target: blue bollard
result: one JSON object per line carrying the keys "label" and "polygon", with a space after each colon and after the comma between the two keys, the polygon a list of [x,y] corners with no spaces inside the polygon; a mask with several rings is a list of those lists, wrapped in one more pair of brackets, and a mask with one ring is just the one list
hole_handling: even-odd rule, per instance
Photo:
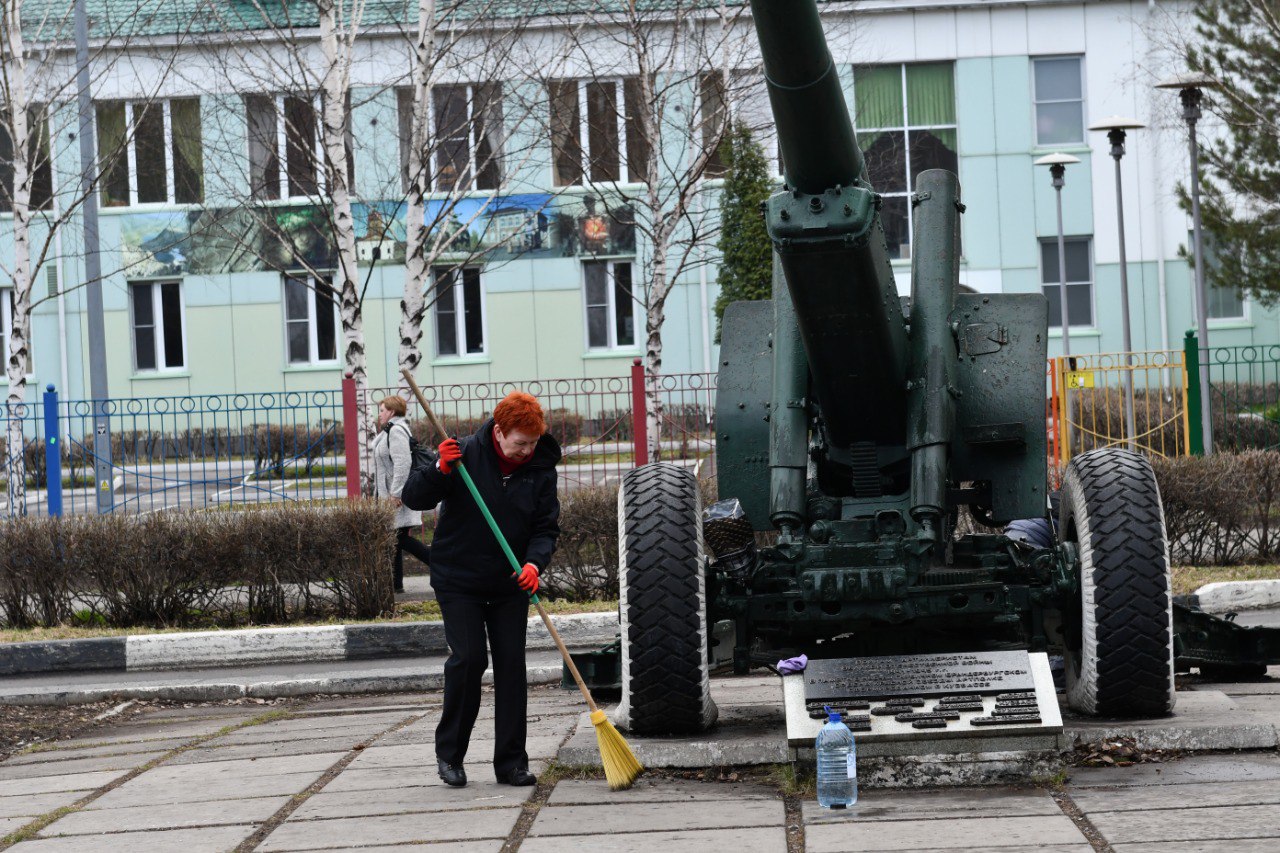
{"label": "blue bollard", "polygon": [[61,474],[61,457],[59,439],[58,397],[54,384],[48,384],[43,397],[45,448],[45,459],[47,479],[47,498],[46,503],[49,516],[61,516],[63,512]]}

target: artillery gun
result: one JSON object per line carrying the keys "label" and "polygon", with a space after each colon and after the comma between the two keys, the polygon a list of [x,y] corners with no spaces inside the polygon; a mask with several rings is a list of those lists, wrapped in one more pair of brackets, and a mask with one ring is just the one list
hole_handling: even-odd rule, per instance
{"label": "artillery gun", "polygon": [[[719,496],[736,498],[767,545],[727,558],[704,554],[699,488],[689,471],[658,462],[627,474],[619,495],[623,697],[617,719],[639,733],[702,730],[716,719],[707,681],[712,625],[733,624],[732,661],[737,672],[791,649],[827,657],[1021,648],[1062,653],[1071,707],[1090,714],[1155,716],[1170,713],[1174,702],[1174,633],[1166,532],[1155,477],[1144,456],[1116,448],[1076,457],[1064,475],[1055,541],[1046,549],[1021,545],[999,532],[1011,519],[1048,518],[1044,370],[1047,354],[1047,303],[1042,294],[975,294],[959,288],[961,195],[957,175],[939,169],[920,173],[911,199],[914,221],[911,297],[899,299],[879,216],[881,201],[868,178],[814,0],[751,0],[785,172],[785,187],[768,200],[764,213],[774,251],[773,300],[730,305],[724,316],[716,418]],[[957,532],[965,512],[986,532]]]}

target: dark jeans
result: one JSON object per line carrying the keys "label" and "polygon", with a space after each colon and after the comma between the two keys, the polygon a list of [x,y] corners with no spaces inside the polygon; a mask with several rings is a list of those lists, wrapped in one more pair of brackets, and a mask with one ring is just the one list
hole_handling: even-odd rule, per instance
{"label": "dark jeans", "polygon": [[482,677],[487,667],[486,636],[493,655],[495,720],[494,771],[500,777],[517,768],[527,769],[526,736],[527,689],[525,663],[525,639],[529,601],[524,593],[493,598],[457,593],[448,593],[438,598],[444,623],[445,636],[451,652],[444,669],[445,681],[442,714],[435,736],[437,758],[455,766],[463,763],[481,703]]}
{"label": "dark jeans", "polygon": [[393,561],[395,590],[403,590],[403,552],[407,551],[419,560],[425,565],[429,565],[430,548],[425,544],[411,535],[412,527],[397,528],[396,542]]}

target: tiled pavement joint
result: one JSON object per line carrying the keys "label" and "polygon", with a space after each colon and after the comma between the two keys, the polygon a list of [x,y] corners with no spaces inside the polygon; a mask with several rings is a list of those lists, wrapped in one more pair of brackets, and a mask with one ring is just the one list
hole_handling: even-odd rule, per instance
{"label": "tiled pavement joint", "polygon": [[1062,811],[1076,826],[1097,853],[1116,853],[1112,847],[1065,790],[1055,789],[1050,791],[1050,795]]}
{"label": "tiled pavement joint", "polygon": [[806,846],[805,839],[805,827],[802,810],[802,798],[795,794],[785,794],[783,799],[785,814],[785,830],[788,853],[805,853]]}
{"label": "tiled pavement joint", "polygon": [[293,797],[269,818],[248,838],[235,848],[234,853],[250,853],[312,796],[319,792],[352,763],[364,750],[382,738],[398,731],[425,717],[427,712],[411,714],[392,726],[354,747],[325,771],[320,777],[303,791]]}

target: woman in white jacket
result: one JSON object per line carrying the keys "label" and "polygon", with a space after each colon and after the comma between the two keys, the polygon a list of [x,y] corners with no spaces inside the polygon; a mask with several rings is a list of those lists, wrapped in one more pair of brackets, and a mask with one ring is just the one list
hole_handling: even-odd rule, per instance
{"label": "woman in white jacket", "polygon": [[389,500],[396,508],[394,526],[397,535],[394,556],[394,580],[396,592],[403,592],[403,552],[407,551],[425,564],[429,563],[429,547],[411,535],[412,529],[422,526],[422,512],[403,506],[400,496],[412,466],[412,454],[410,444],[410,429],[406,416],[407,409],[404,399],[394,395],[385,397],[379,404],[379,431],[374,443],[375,491],[377,497]]}

